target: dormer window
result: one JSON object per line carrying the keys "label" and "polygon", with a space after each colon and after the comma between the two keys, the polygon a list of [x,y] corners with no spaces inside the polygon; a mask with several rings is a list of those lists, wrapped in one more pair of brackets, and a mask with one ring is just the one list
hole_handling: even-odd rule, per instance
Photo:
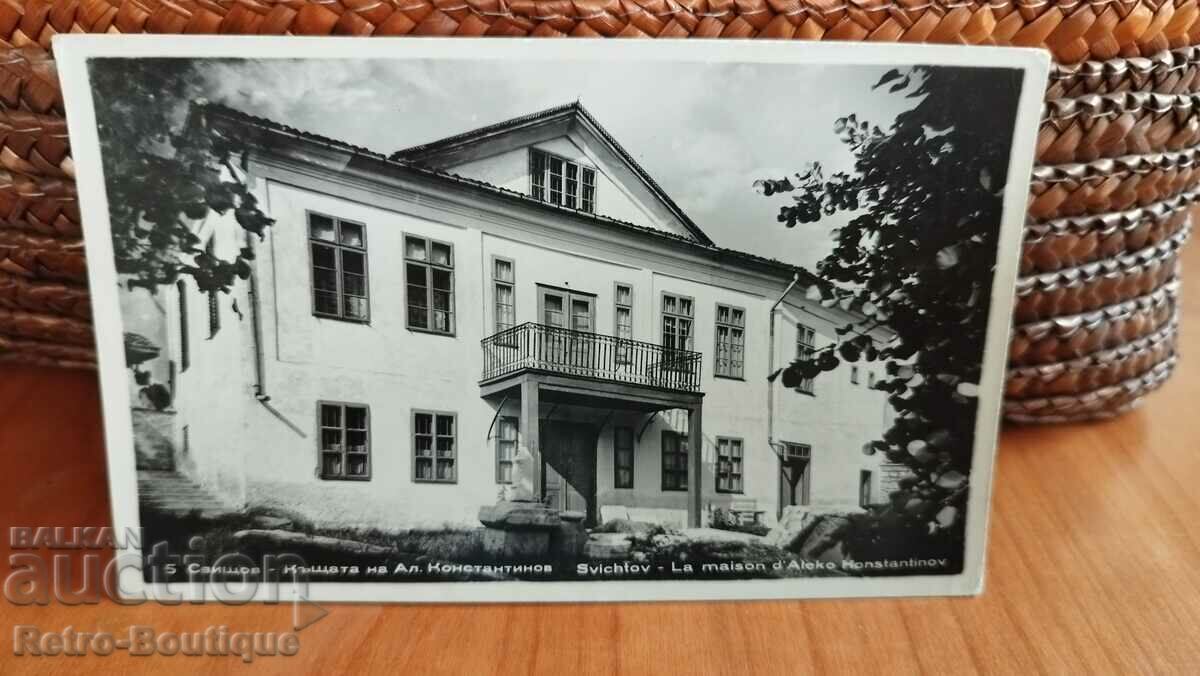
{"label": "dormer window", "polygon": [[530,149],[531,194],[533,199],[590,213],[595,213],[595,170],[538,149]]}

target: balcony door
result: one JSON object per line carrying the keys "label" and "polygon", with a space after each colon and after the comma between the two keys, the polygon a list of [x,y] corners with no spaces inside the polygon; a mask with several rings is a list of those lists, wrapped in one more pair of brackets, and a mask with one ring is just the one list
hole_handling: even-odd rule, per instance
{"label": "balcony door", "polygon": [[539,287],[539,309],[540,323],[548,327],[544,333],[542,358],[550,363],[580,371],[593,367],[592,353],[595,347],[592,337],[595,330],[595,295],[546,287]]}

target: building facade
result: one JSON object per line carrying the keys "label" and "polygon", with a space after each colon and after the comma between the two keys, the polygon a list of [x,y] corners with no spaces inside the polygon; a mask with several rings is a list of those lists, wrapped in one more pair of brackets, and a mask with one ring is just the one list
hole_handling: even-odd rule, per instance
{"label": "building facade", "polygon": [[886,500],[888,467],[862,450],[891,424],[886,394],[871,388],[880,364],[845,364],[796,389],[766,377],[798,355],[827,346],[852,315],[808,298],[813,281],[788,265],[716,246],[583,108],[574,103],[384,156],[211,104],[194,110],[213,130],[247,139],[250,148],[237,171],[275,221],[261,240],[239,228],[232,214],[204,218],[196,230],[219,259],[252,249],[252,274],[229,293],[201,293],[189,277],[159,292],[174,393],[175,467],[235,506],[283,508],[322,525],[393,529],[475,524],[479,507],[503,497],[519,452],[531,455],[536,489],[553,506],[584,512],[592,524],[619,517],[685,526],[705,524],[716,507],[771,523],[789,503],[844,510]]}

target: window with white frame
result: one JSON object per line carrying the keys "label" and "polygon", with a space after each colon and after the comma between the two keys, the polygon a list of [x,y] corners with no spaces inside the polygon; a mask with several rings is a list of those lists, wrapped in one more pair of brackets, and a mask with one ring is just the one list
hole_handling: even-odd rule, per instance
{"label": "window with white frame", "polygon": [[791,460],[807,460],[811,459],[811,446],[807,444],[788,442],[783,442],[784,458]]}
{"label": "window with white frame", "polygon": [[691,350],[693,342],[692,338],[694,317],[694,304],[691,298],[679,295],[664,293],[662,297],[662,346],[670,350]]}
{"label": "window with white frame", "polygon": [[327,480],[367,480],[370,476],[369,410],[366,405],[335,402],[319,402],[319,424],[320,478]]}
{"label": "window with white frame", "polygon": [[[810,327],[798,323],[796,326],[797,331],[796,356],[797,360],[806,360],[811,358],[815,351],[815,331]],[[813,378],[804,378],[797,387],[797,391],[809,394],[813,393]]]}
{"label": "window with white frame", "polygon": [[613,436],[614,460],[614,488],[623,489],[634,489],[634,432],[631,427],[623,426],[615,426]]}
{"label": "window with white frame", "polygon": [[743,493],[743,440],[739,438],[717,437],[717,457],[716,490],[722,493]]}
{"label": "window with white frame", "polygon": [[414,411],[412,416],[414,465],[413,466],[414,482],[454,483],[457,479],[456,466],[456,415],[452,413],[425,411]]}
{"label": "window with white frame", "polygon": [[631,340],[633,336],[633,290],[631,285],[618,283],[615,285],[614,302],[615,313],[614,318],[615,335],[618,339],[616,354],[616,363],[628,363],[630,359],[629,351],[630,347],[627,343],[622,343],[621,340]]}
{"label": "window with white frame", "polygon": [[590,168],[538,149],[530,149],[530,160],[531,196],[537,200],[595,214],[596,181],[594,169]]}
{"label": "window with white frame", "polygon": [[494,315],[495,323],[495,332],[500,333],[509,329],[515,325],[515,263],[510,259],[493,256]]}
{"label": "window with white frame", "polygon": [[181,279],[176,282],[177,301],[179,317],[180,355],[181,372],[186,372],[190,365],[190,338],[188,320],[188,309],[187,286],[185,280]]}
{"label": "window with white frame", "polygon": [[[210,338],[214,337],[220,330],[220,323],[219,300],[217,295],[218,291],[214,288],[207,291],[209,335]],[[209,239],[205,250],[210,259],[215,259],[215,237]]]}
{"label": "window with white frame", "polygon": [[686,491],[688,487],[688,451],[689,441],[686,435],[673,431],[663,430],[662,436],[661,454],[662,458],[661,487],[662,491]]}
{"label": "window with white frame", "polygon": [[405,237],[405,276],[407,288],[407,328],[428,332],[453,335],[455,331],[454,292],[454,258],[453,245],[418,236],[410,235]]}
{"label": "window with white frame", "polygon": [[741,379],[744,372],[745,312],[743,308],[719,304],[716,306],[715,355],[714,372],[716,376]]}
{"label": "window with white frame", "polygon": [[219,302],[216,290],[210,290],[207,294],[209,330],[209,338],[213,337],[220,331],[220,323]]}
{"label": "window with white frame", "polygon": [[365,228],[363,224],[310,212],[308,216],[312,275],[313,313],[319,316],[362,322],[369,321],[369,311]]}
{"label": "window with white frame", "polygon": [[496,440],[496,482],[508,484],[512,482],[512,473],[514,460],[517,453],[518,435],[518,418],[514,417],[504,416],[499,419]]}

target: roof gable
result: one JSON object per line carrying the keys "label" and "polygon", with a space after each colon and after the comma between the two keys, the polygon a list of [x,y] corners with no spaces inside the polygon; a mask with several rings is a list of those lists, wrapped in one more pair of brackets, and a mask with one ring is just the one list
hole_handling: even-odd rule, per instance
{"label": "roof gable", "polygon": [[535,147],[596,169],[598,174],[596,213],[679,234],[704,244],[712,244],[712,240],[699,228],[615,139],[579,103],[575,102],[493,124],[393,153],[391,159],[488,182],[519,192],[528,192],[527,148]]}
{"label": "roof gable", "polygon": [[[337,174],[347,172],[383,178],[394,175],[454,188],[454,194],[473,193],[491,200],[523,205],[539,212],[555,212],[580,223],[590,223],[652,241],[673,243],[721,264],[747,270],[756,270],[775,277],[783,283],[797,276],[804,286],[825,284],[805,270],[781,261],[697,240],[692,237],[654,229],[602,215],[590,214],[536,200],[530,196],[501,188],[491,184],[389,157],[381,153],[244,112],[223,104],[197,100],[192,105],[188,125],[243,139],[248,149],[252,149],[259,160],[283,160]],[[244,164],[249,156],[248,152],[240,158]]]}

